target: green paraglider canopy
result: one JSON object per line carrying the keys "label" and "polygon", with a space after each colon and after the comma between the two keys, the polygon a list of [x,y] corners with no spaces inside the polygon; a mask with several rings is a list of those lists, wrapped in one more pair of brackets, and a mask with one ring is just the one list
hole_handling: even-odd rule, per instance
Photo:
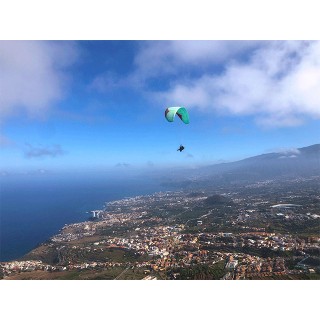
{"label": "green paraglider canopy", "polygon": [[173,122],[176,114],[177,114],[182,121],[186,124],[189,124],[189,116],[187,111],[186,108],[182,107],[170,107],[165,110],[165,115],[166,119],[170,122]]}

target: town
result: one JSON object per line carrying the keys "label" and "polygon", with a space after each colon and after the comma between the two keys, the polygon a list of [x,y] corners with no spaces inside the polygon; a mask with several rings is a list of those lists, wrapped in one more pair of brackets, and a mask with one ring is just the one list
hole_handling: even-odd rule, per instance
{"label": "town", "polygon": [[3,279],[45,278],[114,279],[143,279],[147,280],[166,279],[223,279],[227,280],[246,279],[320,279],[320,238],[319,234],[320,216],[320,198],[317,187],[320,181],[320,176],[305,179],[282,181],[264,181],[241,188],[233,187],[220,188],[216,190],[186,190],[159,192],[151,195],[133,197],[106,203],[102,209],[92,211],[88,221],[63,226],[59,233],[18,261],[0,262],[0,272]]}

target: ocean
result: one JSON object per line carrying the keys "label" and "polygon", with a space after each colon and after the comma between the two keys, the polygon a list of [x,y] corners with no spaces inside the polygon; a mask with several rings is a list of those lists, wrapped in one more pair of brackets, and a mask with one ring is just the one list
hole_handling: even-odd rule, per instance
{"label": "ocean", "polygon": [[89,216],[86,212],[91,210],[102,209],[106,202],[133,196],[149,194],[164,190],[159,184],[151,179],[133,178],[119,178],[95,175],[71,176],[40,176],[12,177],[1,177],[0,186],[0,261],[8,261],[20,258],[41,243],[45,241],[58,232],[64,225],[88,220]]}

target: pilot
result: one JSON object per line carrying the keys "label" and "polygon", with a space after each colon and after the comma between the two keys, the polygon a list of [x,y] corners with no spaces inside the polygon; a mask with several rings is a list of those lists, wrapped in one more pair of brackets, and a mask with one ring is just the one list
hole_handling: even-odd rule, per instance
{"label": "pilot", "polygon": [[183,145],[179,145],[181,146],[176,150],[181,152],[185,149]]}

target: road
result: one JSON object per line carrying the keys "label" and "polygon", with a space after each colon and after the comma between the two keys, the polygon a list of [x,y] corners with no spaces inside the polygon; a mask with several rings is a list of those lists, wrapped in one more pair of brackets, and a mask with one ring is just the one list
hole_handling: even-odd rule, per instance
{"label": "road", "polygon": [[310,257],[310,255],[306,255],[301,261],[296,264],[297,266],[302,265],[304,261]]}
{"label": "road", "polygon": [[119,280],[120,277],[127,272],[127,270],[132,266],[128,265],[114,280]]}
{"label": "road", "polygon": [[[198,220],[206,217],[214,213],[212,211],[211,209],[208,213],[196,218],[193,218],[186,221],[185,225],[187,225],[187,224],[189,221]],[[191,210],[189,209],[184,211],[184,212],[189,211],[187,210]],[[191,211],[193,209],[192,207]]]}

